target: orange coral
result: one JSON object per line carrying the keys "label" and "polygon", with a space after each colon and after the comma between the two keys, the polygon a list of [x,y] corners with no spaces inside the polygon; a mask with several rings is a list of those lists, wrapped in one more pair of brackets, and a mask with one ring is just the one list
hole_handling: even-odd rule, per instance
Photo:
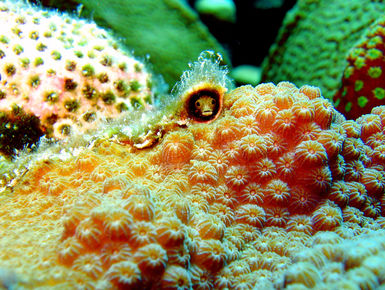
{"label": "orange coral", "polygon": [[71,237],[67,239],[59,246],[58,253],[59,259],[62,263],[67,264],[72,264],[72,263],[80,254],[80,253],[84,251],[84,247],[75,237]]}
{"label": "orange coral", "polygon": [[109,208],[101,209],[96,208],[92,213],[92,218],[103,225],[106,235],[113,239],[118,239],[122,237],[126,237],[127,238],[130,234],[131,228],[132,222],[133,224],[132,218],[128,211],[120,209],[113,208]]}
{"label": "orange coral", "polygon": [[217,127],[215,131],[215,143],[219,146],[223,145],[236,139],[239,135],[239,125],[236,118],[228,116],[228,117],[222,119],[217,121],[216,127]]}
{"label": "orange coral", "polygon": [[348,182],[346,183],[349,188],[350,192],[349,199],[349,205],[353,206],[357,208],[361,208],[364,204],[366,200],[367,194],[367,193],[366,189],[364,185],[358,182]]}
{"label": "orange coral", "polygon": [[254,176],[256,177],[258,181],[265,181],[271,179],[276,173],[276,168],[275,163],[271,160],[267,158],[264,158],[257,162],[256,162],[252,168]]}
{"label": "orange coral", "polygon": [[99,278],[103,271],[102,264],[98,256],[94,254],[85,254],[76,259],[73,265],[73,268],[93,278],[93,279],[98,278]]}
{"label": "orange coral", "polygon": [[293,105],[292,109],[298,120],[303,121],[309,121],[313,120],[314,116],[314,108],[313,104],[305,100],[300,100],[302,101],[297,102]]}
{"label": "orange coral", "polygon": [[321,165],[325,163],[327,159],[327,157],[325,149],[319,142],[313,141],[309,140],[311,141],[304,141],[299,144],[296,148],[295,154],[297,162],[304,166],[317,166]]}
{"label": "orange coral", "polygon": [[287,209],[282,208],[278,207],[273,207],[275,208],[271,208],[267,209],[266,214],[266,225],[269,226],[274,226],[285,227],[289,216],[290,215]]}
{"label": "orange coral", "polygon": [[283,135],[287,135],[293,132],[294,129],[296,125],[296,117],[292,111],[287,109],[280,111],[276,115],[274,124],[273,125],[274,128],[277,128],[278,132],[282,133]]}
{"label": "orange coral", "polygon": [[264,224],[266,219],[265,216],[265,212],[263,208],[259,206],[251,204],[246,204],[241,206],[237,209],[235,213],[236,219],[239,222],[251,225],[255,227],[261,228]]}
{"label": "orange coral", "polygon": [[146,70],[144,64],[136,60],[121,47],[108,31],[98,28],[93,22],[74,18],[67,14],[47,10],[13,1],[3,1],[1,11],[2,29],[0,48],[2,81],[0,85],[0,110],[2,114],[2,121],[10,125],[2,128],[2,133],[7,141],[1,140],[1,152],[8,155],[14,154],[13,149],[20,150],[37,142],[42,135],[59,139],[67,138],[73,133],[84,133],[93,128],[98,128],[104,119],[115,119],[129,110],[148,109],[152,106],[153,99],[150,87],[151,76]]}
{"label": "orange coral", "polygon": [[369,195],[374,196],[378,196],[383,194],[385,186],[385,182],[383,173],[377,170],[368,168],[370,169],[365,169],[364,175],[361,179],[362,185],[363,183]]}
{"label": "orange coral", "polygon": [[217,172],[214,166],[212,166],[209,162],[201,161],[193,161],[193,165],[191,167],[189,171],[189,179],[191,184],[206,183],[212,184],[216,182],[217,178]]}
{"label": "orange coral", "polygon": [[226,250],[220,241],[212,239],[207,240],[203,240],[199,242],[196,252],[192,256],[192,260],[199,266],[210,272],[215,272],[222,268],[226,261]]}
{"label": "orange coral", "polygon": [[[383,179],[385,152],[377,131],[369,131],[366,141],[362,140],[356,123],[333,118],[335,112],[323,101],[317,101],[317,90],[309,88],[298,89],[286,82],[278,86],[271,84],[248,89],[245,97],[241,88],[224,97],[225,109],[211,124],[180,124],[166,128],[160,141],[151,148],[140,150],[118,140],[101,137],[90,146],[80,148],[72,155],[59,162],[54,158],[32,164],[30,170],[13,183],[13,192],[0,197],[0,226],[8,230],[9,239],[0,239],[0,267],[15,264],[19,256],[24,258],[27,266],[19,271],[30,280],[32,271],[42,273],[41,285],[52,283],[63,288],[74,288],[72,284],[111,289],[134,288],[254,287],[280,285],[278,281],[285,281],[288,287],[316,285],[320,282],[312,269],[327,267],[327,258],[337,262],[344,261],[334,245],[350,239],[360,239],[366,233],[379,231],[383,224],[385,203]],[[301,134],[288,134],[273,125],[283,110],[289,110],[295,115],[296,129],[301,127]],[[243,110],[237,106],[237,113],[244,115],[238,119],[232,117],[232,107],[242,95],[255,104]],[[311,263],[299,272],[286,271],[290,264],[295,264]],[[300,111],[310,109],[312,117],[293,112],[298,101],[302,101]],[[323,252],[306,255],[297,253],[313,246]],[[40,252],[38,245],[49,235],[46,252]],[[31,245],[20,242],[20,231],[26,232]],[[322,237],[317,234],[329,230],[334,236]],[[266,104],[272,107],[272,112],[262,112]],[[65,281],[67,276],[77,282]],[[55,275],[61,278],[52,282]],[[323,114],[327,120],[320,120]]]}
{"label": "orange coral", "polygon": [[193,147],[193,138],[191,134],[184,132],[174,132],[168,135],[165,139],[163,145],[161,157],[162,161],[166,164],[175,164],[182,163],[186,162],[190,158]]}
{"label": "orange coral", "polygon": [[321,97],[321,92],[319,88],[317,87],[307,85],[303,85],[299,90],[299,92],[305,94],[310,100],[315,99]]}
{"label": "orange coral", "polygon": [[106,275],[109,280],[114,283],[117,287],[122,288],[131,288],[140,287],[141,283],[142,283],[141,274],[137,264],[131,261],[123,261],[113,265],[107,272]]}
{"label": "orange coral", "polygon": [[296,264],[295,267],[290,267],[290,271],[286,272],[284,285],[287,286],[291,284],[300,284],[310,288],[314,287],[316,284],[320,282],[321,278],[318,270],[315,266],[308,262],[302,262]]}
{"label": "orange coral", "polygon": [[256,183],[250,183],[242,190],[239,196],[242,201],[246,203],[257,204],[262,204],[264,200],[265,194],[265,193],[260,185]]}
{"label": "orange coral", "polygon": [[151,275],[161,275],[165,269],[167,265],[168,258],[167,253],[159,244],[150,244],[145,246],[138,249],[134,256],[134,260],[138,263],[138,266],[141,271],[142,275],[149,279]]}
{"label": "orange coral", "polygon": [[285,180],[290,180],[295,176],[296,170],[295,160],[294,157],[295,157],[294,153],[287,153],[279,157],[275,163],[277,167],[277,172],[282,179]]}
{"label": "orange coral", "polygon": [[333,202],[329,202],[322,205],[315,211],[314,212],[312,217],[315,228],[319,230],[331,230],[338,226],[342,223],[342,213],[340,208],[336,206]]}
{"label": "orange coral", "polygon": [[326,129],[330,127],[334,113],[334,110],[332,104],[327,100],[323,98],[317,98],[312,100],[312,102],[315,108],[315,120],[317,123],[322,129]]}
{"label": "orange coral", "polygon": [[343,207],[347,204],[349,200],[350,192],[348,186],[342,181],[336,181],[332,186],[328,195],[328,198],[340,206]]}
{"label": "orange coral", "polygon": [[239,144],[240,150],[241,148],[241,153],[243,157],[246,161],[250,161],[255,160],[265,155],[266,153],[266,142],[264,138],[255,134],[251,134],[244,137],[240,139]]}
{"label": "orange coral", "polygon": [[82,220],[78,226],[77,226],[75,235],[80,241],[86,245],[91,247],[95,247],[98,246],[101,242],[103,232],[102,231],[90,218]]}
{"label": "orange coral", "polygon": [[332,183],[332,178],[330,170],[327,166],[321,166],[323,167],[318,167],[310,170],[306,172],[302,172],[302,177],[299,177],[303,184],[307,186],[312,188],[316,192],[327,192],[329,189]]}
{"label": "orange coral", "polygon": [[343,141],[341,137],[336,131],[332,130],[323,130],[319,135],[317,139],[318,142],[324,147],[329,159],[335,158],[341,151],[343,146]]}
{"label": "orange coral", "polygon": [[191,283],[191,279],[189,273],[183,268],[179,266],[169,266],[166,270],[162,277],[160,282],[163,289],[177,289],[179,288],[184,289],[188,288]]}
{"label": "orange coral", "polygon": [[192,155],[191,156],[193,159],[202,160],[202,161],[207,160],[210,154],[212,149],[210,143],[204,140],[198,140],[194,146],[192,151]]}
{"label": "orange coral", "polygon": [[228,186],[234,188],[238,188],[246,185],[249,181],[249,176],[248,172],[246,168],[241,166],[231,166],[228,170],[225,176],[227,183]]}
{"label": "orange coral", "polygon": [[153,242],[155,240],[156,234],[157,234],[156,229],[152,223],[146,222],[140,221],[142,222],[135,222],[132,227],[131,229],[131,233],[129,241],[130,241],[130,245],[137,247],[141,246],[146,245]]}
{"label": "orange coral", "polygon": [[274,122],[278,111],[278,109],[272,100],[267,100],[266,102],[260,103],[256,112],[256,118],[259,123],[267,127],[267,126],[271,125],[272,122]]}
{"label": "orange coral", "polygon": [[234,208],[238,203],[236,192],[234,191],[230,188],[225,185],[221,185],[223,186],[218,187],[217,194],[218,198],[217,201],[226,205],[232,208]]}
{"label": "orange coral", "polygon": [[259,124],[253,115],[248,115],[250,116],[246,116],[239,118],[239,121],[241,125],[241,131],[244,135],[255,134],[259,133]]}
{"label": "orange coral", "polygon": [[286,183],[278,179],[274,179],[269,182],[264,190],[266,195],[266,197],[270,202],[272,204],[280,205],[285,204],[288,200],[290,196],[290,189]]}
{"label": "orange coral", "polygon": [[210,208],[210,213],[214,214],[214,215],[219,217],[222,222],[227,226],[231,225],[234,221],[234,219],[235,219],[233,210],[229,207],[223,204],[219,203],[214,203]]}
{"label": "orange coral", "polygon": [[132,253],[132,248],[126,243],[119,241],[115,241],[117,242],[110,243],[105,245],[101,250],[101,259],[103,263],[103,265],[108,266],[122,261],[127,260],[132,256],[131,251]]}
{"label": "orange coral", "polygon": [[292,189],[289,202],[289,209],[293,212],[302,213],[307,212],[311,212],[309,211],[313,210],[317,203],[318,196],[310,189],[306,189],[302,187],[297,186]]}
{"label": "orange coral", "polygon": [[320,127],[317,123],[313,122],[306,122],[298,125],[296,131],[294,135],[295,140],[299,142],[304,141],[314,140],[319,136],[321,132],[321,128]]}
{"label": "orange coral", "polygon": [[312,221],[310,217],[305,215],[295,215],[297,216],[292,216],[287,223],[287,230],[290,231],[303,232],[307,234],[311,234],[313,232],[313,228]]}
{"label": "orange coral", "polygon": [[176,218],[169,218],[167,219],[162,219],[158,222],[156,230],[157,234],[157,239],[159,243],[168,247],[174,247],[178,246],[182,244],[185,238],[185,234],[182,227],[181,226],[181,222]]}
{"label": "orange coral", "polygon": [[213,201],[216,196],[216,191],[214,187],[208,184],[199,183],[199,184],[192,186],[192,187],[190,192],[195,195],[198,195],[203,197],[209,202]]}
{"label": "orange coral", "polygon": [[155,212],[154,204],[150,197],[148,197],[144,195],[138,195],[140,194],[136,195],[132,195],[127,198],[124,202],[125,204],[124,208],[127,209],[134,219],[139,220],[149,221],[153,219]]}
{"label": "orange coral", "polygon": [[268,155],[273,156],[278,156],[280,155],[287,150],[288,144],[283,137],[277,134],[273,133],[269,135],[268,150]]}
{"label": "orange coral", "polygon": [[220,218],[219,218],[214,215],[210,216],[196,215],[194,218],[193,222],[195,225],[195,227],[199,233],[200,237],[203,239],[218,239],[218,240],[222,239],[224,232],[225,225],[221,222]]}

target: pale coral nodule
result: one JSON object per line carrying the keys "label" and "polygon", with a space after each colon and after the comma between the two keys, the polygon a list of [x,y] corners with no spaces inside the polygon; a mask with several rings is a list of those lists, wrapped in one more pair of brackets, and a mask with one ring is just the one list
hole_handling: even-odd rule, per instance
{"label": "pale coral nodule", "polygon": [[[275,85],[271,83],[238,88],[224,96],[224,109],[215,121],[208,123],[190,123],[165,130],[162,140],[151,148],[139,150],[103,137],[91,147],[82,147],[77,155],[63,160],[53,158],[32,163],[27,173],[14,184],[11,193],[1,196],[0,211],[2,229],[7,232],[7,239],[0,239],[0,267],[16,269],[24,281],[34,285],[67,288],[82,286],[92,289],[212,289],[216,288],[249,289],[254,287],[302,289],[309,287],[332,288],[337,281],[341,287],[350,283],[362,288],[376,287],[385,281],[383,266],[378,261],[384,257],[385,248],[384,219],[385,212],[384,181],[385,139],[381,137],[385,115],[379,107],[373,112],[378,118],[363,118],[361,123],[343,120],[321,96],[317,88],[306,86],[299,89],[286,81]],[[365,129],[365,139],[360,138],[364,120],[379,119],[375,129]],[[19,236],[28,237],[28,244]]]}
{"label": "pale coral nodule", "polygon": [[0,94],[0,112],[10,115],[10,120],[15,117],[11,110],[15,106],[21,111],[38,118],[42,132],[49,137],[63,139],[74,133],[83,133],[90,129],[97,128],[103,120],[116,118],[124,112],[141,108],[148,109],[153,105],[153,96],[149,84],[152,77],[143,64],[121,48],[110,32],[99,27],[94,23],[54,11],[42,10],[20,1],[1,1],[0,20],[2,30],[0,34],[0,69],[1,73]]}

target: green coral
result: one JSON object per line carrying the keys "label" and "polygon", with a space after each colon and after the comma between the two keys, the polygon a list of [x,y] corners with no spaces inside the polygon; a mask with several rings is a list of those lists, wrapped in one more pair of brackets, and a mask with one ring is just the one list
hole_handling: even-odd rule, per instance
{"label": "green coral", "polygon": [[381,67],[370,67],[368,70],[368,75],[372,78],[379,78],[381,76],[382,72],[382,71]]}
{"label": "green coral", "polygon": [[350,112],[351,108],[352,110],[352,105],[353,105],[351,102],[347,102],[345,106],[345,110],[346,112]]}
{"label": "green coral", "polygon": [[34,75],[30,77],[29,83],[31,87],[35,88],[39,86],[40,84],[40,77],[38,75]]}
{"label": "green coral", "polygon": [[105,104],[109,105],[113,104],[116,100],[116,96],[111,91],[107,91],[107,92],[101,95],[101,98]]}
{"label": "green coral", "polygon": [[13,48],[13,50],[17,56],[18,55],[21,54],[24,50],[22,46],[18,44],[16,44]]}
{"label": "green coral", "polygon": [[36,67],[44,64],[44,62],[42,58],[41,57],[37,57],[36,59],[35,57],[34,64]]}
{"label": "green coral", "polygon": [[[270,82],[289,81],[294,83],[298,86],[309,84],[320,87],[323,96],[331,99],[340,87],[340,81],[347,63],[346,58],[350,50],[365,33],[372,23],[380,17],[385,11],[385,5],[384,1],[360,0],[324,0],[320,1],[304,0],[298,0],[296,5],[286,15],[275,43],[270,49],[269,54],[263,62],[262,82]],[[355,67],[364,67],[367,61],[362,48],[352,50],[350,54],[356,58]],[[376,58],[380,53],[374,50],[370,52],[369,58]],[[344,72],[347,79],[352,72],[348,70]],[[378,43],[382,38],[375,38]]]}
{"label": "green coral", "polygon": [[87,64],[82,67],[82,74],[87,77],[90,77],[94,75],[95,71],[92,65],[88,64]]}
{"label": "green coral", "polygon": [[368,58],[372,60],[378,59],[384,56],[383,55],[383,54],[381,50],[373,48],[372,48],[367,51]]}
{"label": "green coral", "polygon": [[356,80],[354,86],[354,90],[356,91],[360,91],[364,86],[364,82],[361,80]]}
{"label": "green coral", "polygon": [[382,88],[378,87],[376,88],[372,91],[375,98],[381,100],[383,100],[385,97],[385,90]]}
{"label": "green coral", "polygon": [[56,60],[60,60],[62,56],[61,57],[61,53],[57,51],[53,51],[51,54],[53,59]]}
{"label": "green coral", "polygon": [[358,97],[357,102],[359,107],[363,108],[367,105],[368,101],[369,101],[367,97],[363,96],[359,96],[361,97]]}

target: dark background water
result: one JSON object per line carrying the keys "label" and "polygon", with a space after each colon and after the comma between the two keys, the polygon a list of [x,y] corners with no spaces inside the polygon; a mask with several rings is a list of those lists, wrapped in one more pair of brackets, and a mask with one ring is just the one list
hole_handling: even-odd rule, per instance
{"label": "dark background water", "polygon": [[[221,21],[209,15],[200,15],[202,22],[206,24],[210,31],[217,39],[229,52],[233,66],[248,64],[259,66],[267,54],[269,49],[276,37],[286,12],[294,6],[297,0],[284,0],[282,6],[262,9],[255,6],[257,1],[249,0],[234,0],[237,9],[236,18],[236,22],[232,23]],[[195,0],[189,0],[189,4],[194,7]]]}

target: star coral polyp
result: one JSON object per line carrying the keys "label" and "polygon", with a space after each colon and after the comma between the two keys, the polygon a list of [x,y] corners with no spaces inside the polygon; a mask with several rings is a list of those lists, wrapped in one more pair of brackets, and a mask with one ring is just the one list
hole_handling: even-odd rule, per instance
{"label": "star coral polyp", "polygon": [[[327,281],[331,264],[340,269],[339,278],[352,275],[346,266],[348,253],[363,245],[354,244],[376,235],[376,250],[366,256],[385,252],[384,217],[384,154],[385,143],[376,136],[383,131],[369,129],[365,131],[365,139],[360,139],[363,126],[369,128],[366,120],[379,120],[385,124],[384,107],[376,108],[373,113],[355,121],[347,121],[320,96],[317,88],[305,86],[299,89],[289,83],[284,83],[242,87],[224,95],[222,113],[210,123],[192,122],[170,127],[153,147],[140,150],[128,144],[96,136],[98,141],[80,148],[64,159],[42,155],[17,182],[2,195],[0,205],[1,229],[7,232],[7,237],[0,239],[0,267],[15,269],[29,285],[65,288],[73,288],[82,285],[98,289],[186,289],[204,287],[250,288],[317,287],[332,288],[335,280]],[[233,118],[233,107],[239,97],[251,103],[245,111],[236,106],[234,110],[243,117]],[[363,258],[348,264],[356,272],[366,263]],[[305,128],[308,132],[303,139],[294,133],[296,128]],[[305,113],[295,105],[300,100]],[[284,115],[290,117],[286,128]],[[378,271],[378,265],[367,270]],[[29,240],[20,239],[20,233]]]}

